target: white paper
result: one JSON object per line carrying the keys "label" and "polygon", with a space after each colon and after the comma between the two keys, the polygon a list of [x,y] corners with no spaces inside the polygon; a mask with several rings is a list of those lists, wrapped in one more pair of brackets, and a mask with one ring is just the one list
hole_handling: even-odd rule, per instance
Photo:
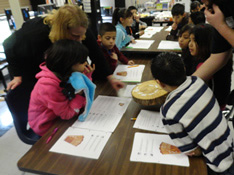
{"label": "white paper", "polygon": [[130,48],[143,49],[147,49],[156,41],[152,40],[136,40],[135,39],[136,43],[131,43],[125,48]]}
{"label": "white paper", "polygon": [[[111,134],[107,132],[93,131],[81,129],[69,127],[66,131],[60,138],[53,146],[49,151],[54,152],[76,156],[84,157],[94,159],[98,159],[109,138]],[[84,137],[82,142],[79,145],[75,146],[72,144],[65,141],[66,136],[75,136],[73,135],[78,135]]]}
{"label": "white paper", "polygon": [[131,93],[133,88],[137,85],[127,85],[126,87],[122,88],[118,91],[118,95],[119,97],[123,97],[132,98],[132,93]]}
{"label": "white paper", "polygon": [[0,53],[4,53],[4,50],[3,45],[0,45]]}
{"label": "white paper", "polygon": [[146,130],[158,132],[164,133],[168,133],[162,122],[162,117],[161,119],[160,113],[155,111],[141,110],[141,111],[137,117],[137,119],[134,124],[133,128],[136,128]]}
{"label": "white paper", "polygon": [[156,27],[151,26],[147,27],[144,31],[149,32],[150,31],[154,31],[159,32],[165,27]]}
{"label": "white paper", "polygon": [[135,133],[133,146],[131,154],[130,161],[156,163],[173,165],[189,167],[189,161],[188,156],[182,153],[180,154],[161,154],[160,149],[160,144],[163,142],[174,145],[173,141],[172,141],[168,135],[149,134],[147,133]]}
{"label": "white paper", "polygon": [[139,37],[141,38],[152,38],[153,35],[151,33],[145,32],[144,34]]}
{"label": "white paper", "polygon": [[159,44],[158,49],[173,50],[181,50],[180,46],[179,45],[178,41],[173,41],[161,40],[161,42]]}
{"label": "white paper", "polygon": [[[146,65],[132,65],[134,66],[126,65],[118,65],[113,74],[116,78],[117,79],[121,80],[119,81],[128,82],[141,82],[142,76],[145,66]],[[120,75],[121,73],[125,73],[124,75]]]}
{"label": "white paper", "polygon": [[91,1],[89,0],[85,0],[84,2],[83,0],[84,11],[87,13],[91,13],[92,12],[91,7]]}
{"label": "white paper", "polygon": [[169,31],[169,33],[172,29],[172,26],[170,26],[166,29],[165,30],[165,31]]}
{"label": "white paper", "polygon": [[159,32],[164,28],[162,27],[155,27],[149,26],[151,27],[147,27],[144,31],[144,33],[141,37],[140,35],[140,38],[150,38],[155,34],[158,32]]}
{"label": "white paper", "polygon": [[93,130],[108,132],[114,132],[114,131],[122,117],[126,110],[131,100],[132,99],[126,98],[117,97],[105,96],[98,96],[93,103],[93,104],[89,113],[89,114],[84,122],[78,121],[74,122],[73,127],[86,129]]}

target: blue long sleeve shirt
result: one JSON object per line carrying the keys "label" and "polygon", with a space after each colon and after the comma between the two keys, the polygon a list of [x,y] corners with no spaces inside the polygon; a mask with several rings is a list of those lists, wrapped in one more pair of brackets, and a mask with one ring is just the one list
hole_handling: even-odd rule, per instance
{"label": "blue long sleeve shirt", "polygon": [[129,36],[128,35],[125,28],[124,28],[122,24],[118,23],[116,26],[116,38],[115,42],[117,47],[119,50],[124,47],[131,41],[131,37]]}

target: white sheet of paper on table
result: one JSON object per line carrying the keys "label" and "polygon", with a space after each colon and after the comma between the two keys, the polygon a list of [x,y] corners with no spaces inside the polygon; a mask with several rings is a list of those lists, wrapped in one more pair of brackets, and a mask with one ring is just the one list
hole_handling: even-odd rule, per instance
{"label": "white sheet of paper on table", "polygon": [[139,114],[138,115],[137,119],[134,124],[133,128],[136,128],[151,131],[159,132],[164,133],[168,133],[162,122],[162,117],[161,119],[160,113],[155,111],[141,110]]}
{"label": "white sheet of paper on table", "polygon": [[139,132],[135,133],[133,145],[131,154],[130,161],[139,162],[157,163],[164,164],[183,166],[188,167],[189,165],[189,161],[188,156],[182,153],[180,154],[162,154],[160,151],[160,144],[163,142],[174,145],[173,142],[168,135],[151,134],[147,133],[137,133]]}
{"label": "white sheet of paper on table", "polygon": [[144,34],[139,37],[141,38],[152,38],[153,34],[146,32]]}
{"label": "white sheet of paper on table", "polygon": [[101,96],[99,95],[94,101],[90,111],[89,114],[84,122],[82,122],[78,120],[74,122],[73,127],[86,129],[93,130],[108,132],[114,132],[114,131],[122,117],[132,99],[128,98],[115,97],[107,96]]}
{"label": "white sheet of paper on table", "polygon": [[166,29],[165,30],[165,31],[169,31],[170,32],[172,28],[172,26],[170,26]]}
{"label": "white sheet of paper on table", "polygon": [[147,49],[156,41],[152,40],[136,40],[135,39],[136,43],[131,43],[125,48],[129,48],[142,49]]}
{"label": "white sheet of paper on table", "polygon": [[164,28],[162,27],[148,27],[144,30],[144,34],[141,36],[139,37],[142,38],[152,38],[152,36],[159,32]]}
{"label": "white sheet of paper on table", "polygon": [[[142,76],[145,66],[146,65],[137,65],[134,67],[135,66],[125,65],[118,65],[113,74],[116,78],[117,79],[121,80],[119,81],[128,82],[141,82]],[[125,76],[118,75],[116,74],[120,72],[127,72],[127,75]]]}
{"label": "white sheet of paper on table", "polygon": [[179,45],[178,41],[173,41],[161,40],[161,42],[159,44],[158,49],[173,50],[181,50],[180,46]]}
{"label": "white sheet of paper on table", "polygon": [[158,27],[151,26],[147,27],[144,31],[148,31],[146,32],[153,31],[159,32],[165,27]]}
{"label": "white sheet of paper on table", "polygon": [[[98,159],[108,140],[111,134],[112,133],[106,132],[94,131],[83,129],[69,127],[65,132],[53,146],[49,151],[64,154],[89,158],[94,159]],[[82,136],[84,137],[83,141],[78,145],[76,146],[72,144],[65,141],[66,136],[75,136],[73,135],[78,136],[76,135]]]}
{"label": "white sheet of paper on table", "polygon": [[118,96],[121,97],[132,98],[132,93],[131,93],[133,88],[137,85],[127,85],[126,87],[122,88],[118,91]]}

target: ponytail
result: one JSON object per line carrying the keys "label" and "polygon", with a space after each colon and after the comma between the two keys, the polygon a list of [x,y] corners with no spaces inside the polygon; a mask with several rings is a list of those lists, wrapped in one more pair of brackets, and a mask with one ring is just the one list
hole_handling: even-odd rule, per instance
{"label": "ponytail", "polygon": [[116,8],[114,11],[112,18],[112,23],[114,26],[117,25],[118,21],[119,22],[121,23],[120,18],[123,17],[121,18],[125,19],[129,17],[132,17],[133,15],[130,10]]}
{"label": "ponytail", "polygon": [[116,8],[115,9],[112,16],[112,23],[114,26],[117,25],[118,22],[120,17],[119,18],[119,13],[120,9],[118,7]]}

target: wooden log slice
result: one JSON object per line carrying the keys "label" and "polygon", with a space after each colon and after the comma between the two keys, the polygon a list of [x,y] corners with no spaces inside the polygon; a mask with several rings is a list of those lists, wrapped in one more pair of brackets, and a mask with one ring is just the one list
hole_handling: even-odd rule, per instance
{"label": "wooden log slice", "polygon": [[160,86],[155,80],[151,80],[142,83],[133,88],[132,92],[132,96],[135,102],[141,105],[146,106],[160,106],[164,103],[168,93],[160,87]]}

